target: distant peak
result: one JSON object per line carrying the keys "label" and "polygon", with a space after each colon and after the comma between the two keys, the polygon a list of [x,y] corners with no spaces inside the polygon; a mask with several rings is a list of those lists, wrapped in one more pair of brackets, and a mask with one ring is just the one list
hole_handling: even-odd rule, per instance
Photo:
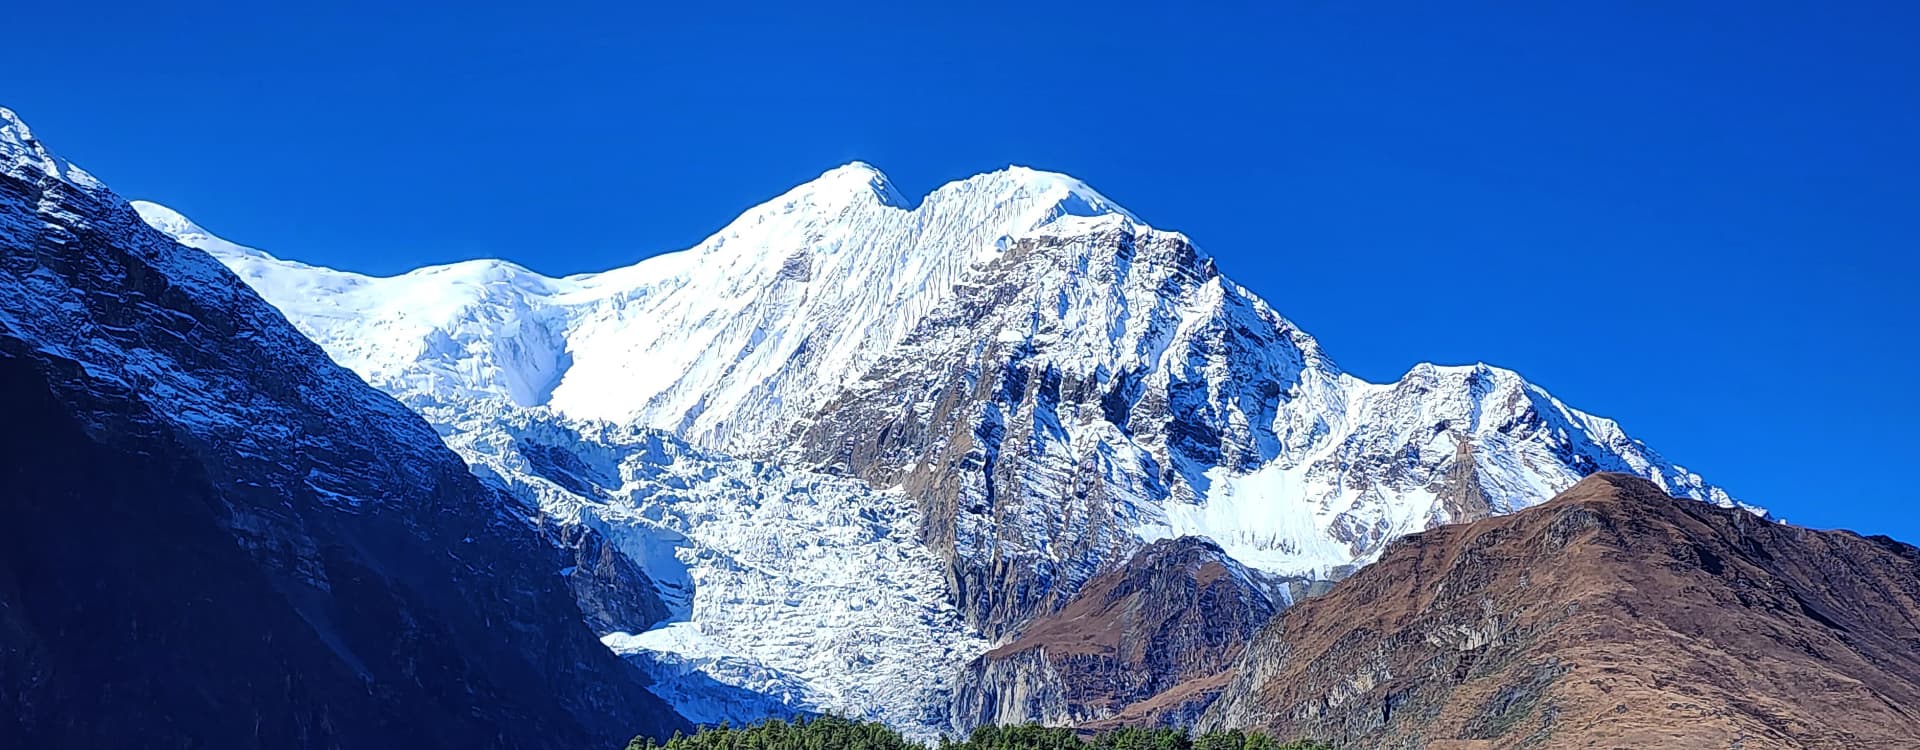
{"label": "distant peak", "polygon": [[817,178],[803,185],[800,189],[815,193],[828,192],[849,192],[855,194],[870,194],[885,205],[905,208],[910,204],[881,170],[867,162],[856,160],[824,172]]}
{"label": "distant peak", "polygon": [[934,191],[933,195],[994,204],[1021,204],[1037,206],[1039,211],[1025,229],[1037,229],[1063,217],[1080,217],[1093,218],[1115,216],[1143,225],[1139,218],[1081,180],[1066,174],[1017,165],[1010,166],[947,184]]}
{"label": "distant peak", "polygon": [[167,206],[143,200],[133,200],[128,202],[145,224],[181,244],[203,250],[220,256],[246,255],[270,258],[266,253],[233,243],[211,233],[179,212]]}
{"label": "distant peak", "polygon": [[1001,169],[977,175],[962,182],[973,183],[994,183],[1036,192],[1055,191],[1085,195],[1105,200],[1104,196],[1083,181],[1068,174],[1037,169],[1021,165],[1009,165]]}
{"label": "distant peak", "polygon": [[146,224],[170,236],[177,238],[188,235],[199,235],[212,236],[207,231],[174,209],[160,204],[142,200],[132,200],[128,203],[138,214]]}
{"label": "distant peak", "polygon": [[886,177],[884,173],[871,163],[861,160],[854,160],[829,170],[824,174],[829,175],[842,172],[853,174],[867,175],[884,181]]}
{"label": "distant peak", "polygon": [[1023,165],[1009,165],[1004,168],[988,174],[1035,187],[1046,188],[1054,187],[1081,192],[1096,192],[1083,181],[1068,174],[1038,169]]}

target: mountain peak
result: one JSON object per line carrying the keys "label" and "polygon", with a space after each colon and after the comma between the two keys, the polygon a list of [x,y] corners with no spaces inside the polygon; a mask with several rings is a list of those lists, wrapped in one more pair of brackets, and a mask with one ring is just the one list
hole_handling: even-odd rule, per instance
{"label": "mountain peak", "polygon": [[974,192],[993,196],[996,202],[1005,202],[1024,198],[1049,207],[1046,215],[1034,223],[1035,227],[1062,216],[1094,217],[1116,215],[1140,224],[1136,216],[1083,181],[1070,175],[1018,165],[1010,165],[1002,169],[981,174],[945,185],[935,191],[934,195]]}
{"label": "mountain peak", "polygon": [[9,173],[18,175],[24,170],[35,170],[47,176],[90,190],[104,188],[103,184],[86,172],[47,150],[33,134],[28,125],[11,109],[0,106],[0,168]]}
{"label": "mountain peak", "polygon": [[799,193],[817,195],[825,193],[866,196],[871,195],[883,205],[904,208],[908,207],[908,201],[894,186],[886,174],[871,164],[863,161],[855,160],[826,171],[816,178],[790,191],[789,196]]}
{"label": "mountain peak", "polygon": [[1047,206],[1047,210],[1035,226],[1060,216],[1094,217],[1116,215],[1138,223],[1138,218],[1081,180],[1065,174],[1015,164],[944,184],[917,202],[900,192],[884,172],[869,162],[855,160],[823,172],[820,176],[794,188],[776,201],[784,205],[806,197],[819,204],[824,196],[873,196],[884,206],[912,210],[932,199],[958,199],[994,205],[1022,202]]}
{"label": "mountain peak", "polygon": [[145,200],[130,200],[129,204],[147,225],[186,246],[203,250],[223,259],[243,256],[272,257],[261,251],[234,243],[213,234],[179,212],[167,206]]}
{"label": "mountain peak", "polygon": [[8,108],[0,107],[0,143],[19,143],[33,140],[30,128],[18,117],[17,113]]}
{"label": "mountain peak", "polygon": [[142,200],[130,200],[129,204],[149,226],[176,238],[188,235],[201,235],[212,236],[209,232],[174,209],[160,204]]}

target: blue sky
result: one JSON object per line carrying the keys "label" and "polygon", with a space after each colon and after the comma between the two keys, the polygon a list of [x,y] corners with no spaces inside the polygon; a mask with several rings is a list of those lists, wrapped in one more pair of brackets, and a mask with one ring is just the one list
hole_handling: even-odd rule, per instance
{"label": "blue sky", "polygon": [[823,3],[640,8],[630,4],[328,4],[271,10],[176,3],[35,3],[8,11],[0,103],[18,110],[47,142],[127,195],[168,203],[228,238],[315,263],[380,273],[474,257],[504,257],[551,274],[603,269],[692,244],[750,205],[849,159],[874,162],[908,194],[1013,162],[1074,174],[1158,226],[1187,232],[1231,274],[1316,335],[1350,372],[1390,380],[1419,360],[1514,367],[1576,406],[1619,419],[1631,433],[1745,498],[1808,526],[1852,528],[1920,542],[1920,517],[1909,505],[1920,415],[1915,338],[1920,240],[1920,12],[1898,3],[1366,3],[1315,1],[1180,8],[1173,4],[964,4],[938,9]]}

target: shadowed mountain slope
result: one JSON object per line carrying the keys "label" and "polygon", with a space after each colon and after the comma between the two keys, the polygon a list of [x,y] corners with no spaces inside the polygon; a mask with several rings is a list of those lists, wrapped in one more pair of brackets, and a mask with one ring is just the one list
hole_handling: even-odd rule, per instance
{"label": "shadowed mountain slope", "polygon": [[215,260],[146,226],[132,208],[83,171],[49,153],[12,113],[0,108],[0,428],[0,736],[0,747],[572,748],[616,745],[637,733],[665,734],[684,723],[645,688],[646,678],[595,640],[569,590],[565,557],[524,506],[479,482],[421,418],[339,366]]}

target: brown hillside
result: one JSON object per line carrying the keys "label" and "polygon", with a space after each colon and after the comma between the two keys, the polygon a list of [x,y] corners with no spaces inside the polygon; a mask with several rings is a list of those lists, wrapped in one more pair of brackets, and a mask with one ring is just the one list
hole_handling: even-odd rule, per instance
{"label": "brown hillside", "polygon": [[[952,720],[962,730],[981,725],[1031,722],[1084,725],[1114,716],[1136,701],[1165,694],[1182,681],[1221,673],[1236,659],[1255,631],[1273,616],[1275,607],[1253,574],[1228,557],[1215,543],[1197,536],[1157,541],[1138,552],[1128,563],[1089,582],[1067,606],[1030,624],[1019,637],[972,662],[958,682]],[[1213,694],[1208,691],[1199,702],[1189,700],[1160,713],[1173,723],[1191,723]]]}
{"label": "brown hillside", "polygon": [[1884,538],[1797,528],[1692,501],[1673,499],[1644,479],[1596,474],[1541,506],[1515,514],[1411,535],[1389,547],[1380,561],[1332,589],[1281,614],[1250,643],[1221,696],[1201,718],[1201,728],[1260,727],[1282,737],[1312,736],[1345,748],[1738,748],[1920,748],[1920,549]]}

